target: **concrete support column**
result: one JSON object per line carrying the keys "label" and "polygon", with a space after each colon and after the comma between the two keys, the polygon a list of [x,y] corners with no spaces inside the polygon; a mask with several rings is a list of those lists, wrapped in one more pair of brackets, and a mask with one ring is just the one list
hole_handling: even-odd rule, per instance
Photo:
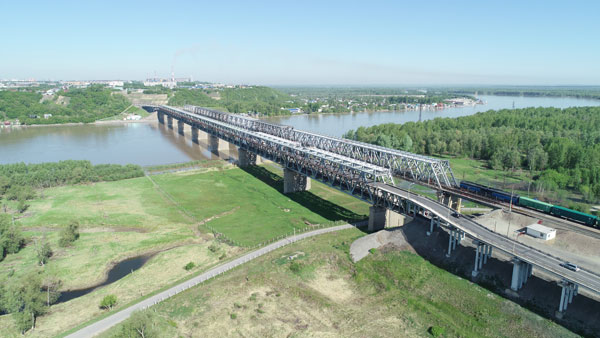
{"label": "concrete support column", "polygon": [[521,264],[521,261],[515,258],[513,258],[513,270],[511,282],[511,288],[514,292],[519,290],[519,280]]}
{"label": "concrete support column", "polygon": [[472,276],[475,277],[478,275],[479,269],[480,263],[479,265],[480,246],[480,242],[478,241],[474,241],[475,246],[476,244],[476,249],[475,262],[474,269],[472,272]]}
{"label": "concrete support column", "polygon": [[[560,284],[562,286],[561,295],[561,299],[560,299],[558,312],[562,315],[562,313],[565,309],[566,311],[566,303],[565,299],[566,293],[566,285],[563,283]],[[557,315],[558,317],[558,314]]]}
{"label": "concrete support column", "polygon": [[164,113],[162,111],[158,110],[157,112],[157,116],[159,123],[164,124]]}
{"label": "concrete support column", "polygon": [[191,127],[192,133],[192,142],[197,144],[199,143],[198,136],[198,128],[197,128],[193,126]]}
{"label": "concrete support column", "polygon": [[432,214],[430,222],[430,228],[428,232],[427,231],[426,235],[429,236],[432,234],[434,225],[435,225],[435,216]]}
{"label": "concrete support column", "polygon": [[311,182],[309,177],[303,175],[291,170],[284,168],[284,192],[285,194],[294,192],[301,191],[309,190],[311,186]]}
{"label": "concrete support column", "polygon": [[214,152],[215,151],[228,151],[229,149],[228,142],[225,141],[220,139],[216,136],[212,135],[208,135],[208,141],[209,149]]}
{"label": "concrete support column", "polygon": [[387,219],[387,211],[388,211],[385,207],[375,206],[370,206],[369,211],[368,232],[378,231],[384,229],[386,224]]}
{"label": "concrete support column", "polygon": [[452,248],[453,247],[454,231],[455,231],[454,228],[450,228],[449,235],[448,250],[446,256],[446,257],[450,257]]}
{"label": "concrete support column", "polygon": [[184,130],[185,122],[183,120],[179,120],[177,121],[178,125],[178,134],[183,135],[184,135]]}
{"label": "concrete support column", "polygon": [[401,226],[413,220],[413,217],[401,214],[380,206],[371,206],[369,209],[369,216],[368,231],[376,231],[381,230],[387,227],[396,227]]}
{"label": "concrete support column", "polygon": [[167,115],[167,125],[169,129],[173,129],[173,117],[169,115]]}
{"label": "concrete support column", "polygon": [[254,153],[242,148],[238,148],[238,165],[239,167],[243,167],[257,164],[257,155]]}

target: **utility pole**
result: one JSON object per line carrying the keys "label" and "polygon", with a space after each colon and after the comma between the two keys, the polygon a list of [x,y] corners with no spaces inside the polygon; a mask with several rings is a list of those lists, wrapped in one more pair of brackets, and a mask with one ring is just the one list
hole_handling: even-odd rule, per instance
{"label": "utility pole", "polygon": [[422,122],[422,104],[419,104],[419,122]]}

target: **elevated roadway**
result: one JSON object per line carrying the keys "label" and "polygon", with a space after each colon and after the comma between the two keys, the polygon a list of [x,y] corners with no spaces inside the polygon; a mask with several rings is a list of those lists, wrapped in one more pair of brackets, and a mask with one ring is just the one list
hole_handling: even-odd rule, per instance
{"label": "elevated roadway", "polygon": [[506,253],[555,275],[577,284],[597,293],[600,293],[600,276],[584,270],[574,271],[565,268],[561,266],[565,262],[557,258],[496,233],[467,217],[457,217],[453,216],[454,210],[438,202],[422,196],[394,187],[382,184],[375,184],[378,190],[401,196],[420,207],[433,213],[442,220],[448,224],[466,233],[473,238],[488,244]]}

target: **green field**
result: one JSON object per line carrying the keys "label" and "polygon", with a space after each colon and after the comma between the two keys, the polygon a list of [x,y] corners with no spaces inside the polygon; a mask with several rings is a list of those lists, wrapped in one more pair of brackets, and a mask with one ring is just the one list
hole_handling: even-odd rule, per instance
{"label": "green field", "polygon": [[[479,286],[436,267],[415,254],[397,251],[372,254],[356,264],[351,263],[348,252],[351,241],[363,235],[360,231],[352,229],[303,241],[278,250],[192,289],[186,291],[146,311],[152,323],[147,333],[163,337],[188,336],[200,333],[204,336],[229,336],[262,337],[269,336],[426,337],[431,326],[444,331],[443,337],[572,337],[576,336],[562,327],[486,290]],[[104,333],[102,337],[123,336],[123,327],[132,324],[130,320]],[[293,261],[287,258],[294,255]]]}
{"label": "green field", "polygon": [[[160,252],[141,269],[113,284],[69,302],[52,306],[47,314],[38,319],[38,327],[31,334],[38,336],[54,335],[104,313],[98,307],[101,298],[110,293],[117,295],[120,306],[167,285],[245,251],[247,246],[252,246],[291,232],[309,229],[319,224],[330,224],[336,221],[362,219],[368,211],[368,205],[314,181],[312,191],[283,195],[281,191],[281,177],[261,167],[244,170],[220,166],[213,168],[151,176],[119,181],[49,188],[39,191],[35,200],[29,201],[31,207],[16,221],[28,240],[26,247],[16,254],[10,254],[0,264],[0,282],[4,284],[16,283],[26,274],[37,271],[58,277],[63,283],[61,290],[85,288],[102,281],[111,265],[126,258],[148,253]],[[72,220],[80,221],[81,236],[71,247],[63,248],[58,246],[59,232]],[[49,241],[54,254],[43,268],[37,265],[35,242]],[[0,328],[15,335],[12,316],[0,316]],[[214,237],[209,229],[213,229],[242,246],[231,246],[223,244]],[[195,262],[196,268],[189,272],[182,268],[189,262]]]}

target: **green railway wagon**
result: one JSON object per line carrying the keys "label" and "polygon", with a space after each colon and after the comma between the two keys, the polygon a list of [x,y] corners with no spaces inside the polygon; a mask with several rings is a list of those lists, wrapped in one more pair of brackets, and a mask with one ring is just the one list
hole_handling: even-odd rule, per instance
{"label": "green railway wagon", "polygon": [[550,213],[553,206],[552,204],[547,203],[537,200],[521,196],[519,199],[519,205],[538,210],[546,213]]}
{"label": "green railway wagon", "polygon": [[556,216],[563,217],[584,223],[590,226],[595,226],[597,221],[597,216],[595,216],[585,213],[569,209],[564,207],[558,206],[553,206],[551,210],[551,214]]}

